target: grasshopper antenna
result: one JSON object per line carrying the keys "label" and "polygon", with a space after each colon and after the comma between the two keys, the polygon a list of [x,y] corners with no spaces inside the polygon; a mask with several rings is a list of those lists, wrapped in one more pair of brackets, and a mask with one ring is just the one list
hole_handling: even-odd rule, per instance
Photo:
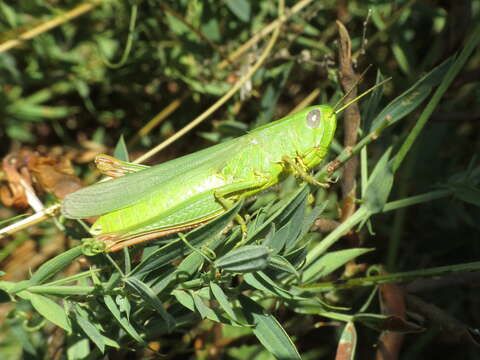
{"label": "grasshopper antenna", "polygon": [[350,101],[346,104],[343,105],[343,106],[336,110],[334,110],[334,113],[337,114],[342,111],[344,110],[353,103],[356,102],[371,92],[375,89],[381,86],[392,79],[391,77],[388,78],[376,84],[369,89],[364,92]]}
{"label": "grasshopper antenna", "polygon": [[335,110],[344,100],[355,88],[360,82],[364,77],[368,70],[370,69],[371,65],[371,64],[367,66],[367,67],[357,79],[353,85],[337,102],[333,107],[334,113],[335,111]]}

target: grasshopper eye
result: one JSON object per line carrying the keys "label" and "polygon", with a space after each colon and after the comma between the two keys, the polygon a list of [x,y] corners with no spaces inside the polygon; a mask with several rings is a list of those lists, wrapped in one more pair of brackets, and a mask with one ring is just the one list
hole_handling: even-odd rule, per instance
{"label": "grasshopper eye", "polygon": [[319,127],[322,115],[321,111],[319,109],[316,109],[309,111],[307,115],[307,126],[311,128],[317,128]]}

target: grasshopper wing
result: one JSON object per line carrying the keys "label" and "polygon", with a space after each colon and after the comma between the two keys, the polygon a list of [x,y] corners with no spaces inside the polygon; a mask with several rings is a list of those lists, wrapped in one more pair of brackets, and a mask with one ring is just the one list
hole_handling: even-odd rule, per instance
{"label": "grasshopper wing", "polygon": [[77,219],[100,215],[135,204],[148,197],[151,192],[158,191],[165,182],[177,177],[179,182],[192,171],[198,172],[205,168],[206,176],[211,170],[221,169],[231,154],[239,150],[237,138],[173,160],[130,174],[108,181],[95,184],[79,190],[66,196],[62,204],[62,213],[65,217]]}

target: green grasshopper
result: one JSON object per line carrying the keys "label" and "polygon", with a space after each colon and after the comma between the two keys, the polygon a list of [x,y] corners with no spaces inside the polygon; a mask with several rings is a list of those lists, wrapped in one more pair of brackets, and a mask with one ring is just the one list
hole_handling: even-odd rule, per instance
{"label": "green grasshopper", "polygon": [[114,170],[106,173],[114,176],[126,174],[113,180],[95,184],[68,195],[63,201],[62,212],[65,217],[78,219],[101,215],[90,228],[90,233],[105,244],[105,250],[111,252],[146,241],[194,228],[210,221],[226,211],[233,203],[269,188],[283,179],[287,174],[292,173],[316,185],[323,185],[308,175],[308,171],[321,162],[325,157],[335,133],[337,113],[372,90],[375,86],[337,110],[328,105],[312,106],[258,128],[240,137],[153,167],[148,167],[125,163],[121,166],[109,164],[109,158],[102,157],[101,166],[106,169],[123,168],[118,172]]}

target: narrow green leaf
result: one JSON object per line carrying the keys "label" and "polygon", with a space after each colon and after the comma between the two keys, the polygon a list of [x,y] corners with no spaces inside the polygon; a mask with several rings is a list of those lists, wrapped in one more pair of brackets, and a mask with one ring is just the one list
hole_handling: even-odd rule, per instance
{"label": "narrow green leaf", "polygon": [[205,258],[197,252],[195,252],[190,254],[178,265],[177,270],[178,275],[182,275],[182,279],[188,280],[196,274],[205,262]]}
{"label": "narrow green leaf", "polygon": [[129,162],[129,156],[127,146],[125,142],[123,134],[122,136],[121,134],[120,138],[117,143],[114,150],[113,155],[116,159],[118,159],[122,161]]}
{"label": "narrow green leaf", "polygon": [[65,297],[72,295],[76,296],[85,295],[92,295],[97,290],[92,286],[75,286],[77,285],[67,286],[68,285],[62,286],[39,285],[37,286],[28,287],[28,291],[32,293],[36,293],[45,295],[49,294],[54,296]]}
{"label": "narrow green leaf", "polygon": [[373,251],[375,249],[361,248],[354,248],[352,249],[348,249],[336,251],[329,252],[324,255],[315,263],[316,273],[317,274],[315,278],[319,279],[326,276],[330,274],[348,262],[363,254]]}
{"label": "narrow green leaf", "polygon": [[391,149],[390,147],[383,155],[377,163],[367,183],[363,200],[362,206],[367,208],[371,215],[382,211],[389,197],[391,189],[393,185],[394,175],[391,162],[389,160]]}
{"label": "narrow green leaf", "polygon": [[187,281],[191,279],[203,264],[205,260],[199,253],[195,252],[190,254],[176,267],[171,265],[167,265],[163,267],[163,271],[161,273],[155,272],[157,279],[155,283],[151,288],[153,292],[157,295],[159,294],[168,286],[174,281],[178,283]]}
{"label": "narrow green leaf", "polygon": [[215,267],[223,269],[224,271],[233,272],[243,272],[241,273],[256,271],[266,268],[269,262],[270,251],[267,247],[260,245],[248,245],[233,250],[220,258],[215,263]]}
{"label": "narrow green leaf", "polygon": [[125,283],[138,293],[141,298],[155,310],[166,323],[168,328],[174,329],[175,325],[175,321],[172,317],[166,310],[161,302],[155,294],[150,287],[148,287],[145,283],[134,277],[129,278],[125,279]]}
{"label": "narrow green leaf", "polygon": [[87,359],[88,357],[91,353],[91,349],[89,339],[85,337],[81,338],[77,337],[75,337],[69,345],[67,349],[67,359],[71,359],[75,360],[80,359]]}
{"label": "narrow green leaf", "polygon": [[474,187],[469,185],[461,184],[456,184],[451,186],[454,192],[455,197],[463,201],[479,207],[480,207],[480,189]]}
{"label": "narrow green leaf", "polygon": [[[183,273],[179,273],[177,268],[170,264],[162,267],[154,271],[156,275],[156,280],[154,284],[151,284],[151,288],[153,292],[157,295],[159,295],[170,285],[173,280],[183,281],[183,279],[187,279],[191,277],[187,274]],[[147,278],[147,275],[142,275],[137,278],[143,279]]]}
{"label": "narrow green leaf", "polygon": [[274,233],[270,238],[266,239],[263,245],[271,249],[272,249],[272,254],[277,254],[281,252],[290,236],[292,222],[290,221]]}
{"label": "narrow green leaf", "polygon": [[202,298],[198,295],[191,292],[180,290],[174,290],[172,293],[179,302],[181,304],[193,312],[199,312],[203,318],[206,318],[213,321],[231,325],[237,326],[239,325],[229,319],[228,319],[223,316],[215,309],[209,307],[204,304]]}
{"label": "narrow green leaf", "polygon": [[247,23],[250,19],[251,8],[250,4],[248,0],[226,0],[225,3],[230,10],[241,20]]}
{"label": "narrow green leaf", "polygon": [[215,321],[220,322],[220,320],[212,309],[205,305],[202,298],[196,294],[192,292],[191,293],[192,297],[197,311],[203,319],[209,318]]}
{"label": "narrow green leaf", "polygon": [[255,335],[264,347],[275,357],[280,360],[288,360],[301,359],[300,355],[297,350],[293,342],[278,321],[271,315],[265,312],[265,310],[258,304],[246,296],[240,294],[239,299],[242,306],[242,310],[247,320],[255,326],[252,330]]}
{"label": "narrow green leaf", "polygon": [[131,304],[128,298],[119,294],[120,295],[116,295],[115,302],[118,306],[121,313],[125,314],[127,320],[130,321],[131,309]]}
{"label": "narrow green leaf", "polygon": [[299,206],[304,206],[307,200],[307,198],[310,192],[308,185],[303,185],[284,203],[279,203],[282,205],[276,214],[272,215],[275,219],[276,224],[279,225],[284,223],[290,219],[293,213],[297,210]]}
{"label": "narrow green leaf", "polygon": [[302,263],[305,261],[306,256],[308,252],[307,245],[309,244],[306,244],[301,247],[297,248],[284,256],[286,260],[294,266],[297,267]]}
{"label": "narrow green leaf", "polygon": [[387,117],[390,118],[389,123],[391,124],[397,122],[417,108],[429,95],[433,87],[439,84],[445,74],[453,63],[454,57],[450,57],[445,61],[432,70],[418,81],[411,87],[387,105],[375,118],[372,123],[369,133],[381,127]]}
{"label": "narrow green leaf", "polygon": [[88,337],[98,348],[101,352],[103,354],[105,350],[105,343],[102,335],[100,332],[89,320],[81,311],[75,311],[77,323],[83,331]]}
{"label": "narrow green leaf", "polygon": [[275,223],[277,228],[278,228],[288,220],[293,212],[300,206],[304,203],[309,193],[309,189],[307,185],[303,185],[295,192],[288,198],[281,201],[276,204],[271,210],[273,213],[265,222],[258,226],[252,234],[248,236],[248,241],[251,242],[258,240],[268,231],[270,224]]}
{"label": "narrow green leaf", "polygon": [[[384,85],[381,85],[373,90],[371,94],[368,98],[368,100],[366,104],[364,113],[362,115],[362,119],[365,123],[362,129],[371,129],[372,125],[374,114],[378,113],[378,111],[383,94]],[[376,84],[378,84],[384,80],[384,77],[380,71],[381,70],[377,70],[376,79]]]}
{"label": "narrow green leaf", "polygon": [[172,291],[172,295],[174,295],[178,302],[188,309],[192,311],[195,311],[195,303],[192,296],[189,292],[182,290],[177,290],[179,289]]}
{"label": "narrow green leaf", "polygon": [[284,289],[279,286],[263,272],[259,271],[260,272],[247,274],[244,277],[245,282],[251,286],[268,294],[281,297],[285,299],[290,300],[295,297],[291,293]]}
{"label": "narrow green leaf", "polygon": [[104,300],[105,304],[113,316],[126,332],[134,339],[141,344],[145,346],[146,344],[145,342],[139,334],[126,318],[122,314],[113,299],[110,295],[105,295]]}
{"label": "narrow green leaf", "polygon": [[305,213],[307,197],[304,197],[302,202],[297,203],[297,206],[291,211],[289,215],[289,219],[284,226],[282,226],[279,230],[272,234],[265,240],[264,245],[272,249],[273,249],[273,254],[277,254],[281,252],[284,248],[290,249],[296,244],[299,239],[299,234],[301,234],[303,229],[303,222],[305,218]]}
{"label": "narrow green leaf", "polygon": [[48,320],[60,327],[69,333],[71,332],[71,328],[70,321],[67,316],[64,309],[52,300],[44,296],[36,294],[30,294],[28,297],[32,305],[38,313]]}
{"label": "narrow green leaf", "polygon": [[361,313],[354,315],[352,321],[359,322],[366,326],[378,331],[394,331],[402,333],[417,333],[425,331],[425,329],[418,325],[412,322],[403,319],[397,316],[390,315],[386,315],[367,313]]}
{"label": "narrow green leaf", "polygon": [[290,273],[294,275],[299,279],[300,275],[293,265],[284,257],[279,255],[274,255],[270,257],[269,268],[270,268],[281,271]]}
{"label": "narrow green leaf", "polygon": [[275,236],[276,232],[276,228],[274,223],[273,222],[270,226],[270,230],[269,231],[265,237],[263,244],[264,246],[273,249],[274,247],[273,240]]}
{"label": "narrow green leaf", "polygon": [[32,276],[29,281],[34,285],[40,284],[44,282],[48,279],[55,275],[69,265],[78,257],[82,255],[82,249],[81,245],[66,251],[43,264],[38,269]]}
{"label": "narrow green leaf", "polygon": [[412,68],[412,62],[416,61],[413,59],[416,55],[413,51],[412,52],[408,42],[404,39],[403,34],[399,34],[394,32],[394,36],[392,38],[392,42],[391,49],[392,47],[392,52],[400,68],[406,76],[413,73]]}
{"label": "narrow green leaf", "polygon": [[3,16],[2,16],[4,20],[9,26],[9,27],[13,29],[17,27],[18,25],[17,20],[17,16],[16,12],[13,7],[8,6],[5,2],[1,2],[0,5],[0,10]]}
{"label": "narrow green leaf", "polygon": [[71,264],[74,260],[82,254],[82,246],[78,246],[59,255],[48,261],[39,267],[28,281],[24,281],[20,283],[16,286],[11,289],[11,293],[15,293],[23,290],[31,286],[37,285],[44,282],[55,275],[67,266]]}
{"label": "narrow green leaf", "polygon": [[296,242],[291,244],[292,245],[286,247],[286,251],[293,249],[298,242],[300,240],[307,234],[315,221],[323,212],[329,203],[326,201],[320,205],[315,206],[308,214],[304,216],[302,223],[302,228],[300,234],[299,234]]}
{"label": "narrow green leaf", "polygon": [[345,308],[335,307],[323,302],[319,298],[311,297],[313,298],[304,299],[294,302],[294,306],[293,310],[300,314],[312,314],[319,315],[333,319],[343,321],[351,321],[353,317],[352,315],[344,314],[343,312],[351,310],[350,308]]}
{"label": "narrow green leaf", "polygon": [[222,308],[233,320],[238,321],[238,320],[234,311],[227,296],[226,296],[224,292],[219,285],[213,282],[210,282],[210,288],[212,292],[213,295],[218,302]]}
{"label": "narrow green leaf", "polygon": [[[269,213],[270,208],[273,206],[273,202],[276,198],[276,195],[272,193],[265,193],[267,194],[262,194],[261,199],[259,196],[257,199],[250,207],[250,210],[254,211],[253,215],[254,219],[248,227],[248,239],[255,234],[258,229],[265,223]],[[266,197],[268,199],[264,202]]]}

